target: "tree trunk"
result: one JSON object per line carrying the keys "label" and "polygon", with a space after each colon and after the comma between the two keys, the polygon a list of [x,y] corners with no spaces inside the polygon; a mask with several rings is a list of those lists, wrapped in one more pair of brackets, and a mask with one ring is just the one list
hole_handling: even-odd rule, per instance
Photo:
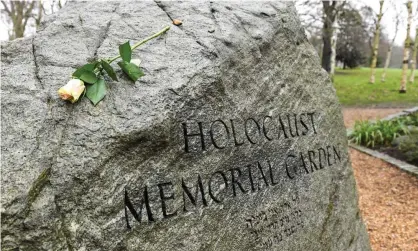
{"label": "tree trunk", "polygon": [[395,10],[396,14],[396,19],[395,23],[396,23],[394,36],[393,37],[388,49],[385,62],[384,69],[381,78],[381,82],[385,82],[386,72],[387,74],[387,69],[389,66],[391,59],[393,47],[399,30],[399,26],[401,21],[400,16],[400,14],[397,10],[396,12],[396,7]]}
{"label": "tree trunk", "polygon": [[389,48],[387,52],[385,63],[383,71],[381,78],[381,81],[384,82],[385,82],[385,80],[387,69],[390,63],[393,47],[393,43],[392,43]]}
{"label": "tree trunk", "polygon": [[321,62],[322,64],[322,68],[325,69],[329,74],[331,70],[331,66],[332,46],[332,25],[328,20],[324,20],[323,31],[323,35],[322,36],[323,40],[322,57]]}
{"label": "tree trunk", "polygon": [[405,41],[404,45],[403,56],[403,63],[402,72],[401,83],[399,92],[402,93],[406,93],[407,74],[409,58],[410,37],[410,29],[412,18],[412,1],[408,1],[407,4],[408,15],[407,24],[407,32]]}
{"label": "tree trunk", "polygon": [[418,28],[416,28],[416,33],[414,42],[414,46],[412,55],[411,68],[411,74],[409,80],[410,83],[413,83],[414,81],[415,71],[416,67],[416,63],[418,40]]}
{"label": "tree trunk", "polygon": [[38,14],[36,18],[35,16],[36,30],[39,30],[40,26],[43,16],[43,7],[44,9],[43,5],[42,0],[39,0],[38,3]]}
{"label": "tree trunk", "polygon": [[13,24],[14,36],[13,34],[14,39],[23,37],[24,36],[25,28],[23,25],[23,14],[24,16],[23,4],[21,4],[18,0],[16,3],[16,11],[15,16],[13,20],[14,21]]}
{"label": "tree trunk", "polygon": [[332,24],[332,30],[331,45],[331,49],[330,68],[330,75],[331,79],[333,79],[335,71],[336,63],[336,55],[337,37],[337,28],[338,30],[337,23],[337,17],[336,15]]}
{"label": "tree trunk", "polygon": [[322,59],[321,63],[323,68],[329,73],[332,79],[335,70],[336,58],[337,28],[337,23],[338,15],[341,9],[344,5],[345,1],[340,2],[335,0],[333,1],[322,1],[323,7],[323,25],[322,36],[323,40]]}
{"label": "tree trunk", "polygon": [[32,16],[32,11],[35,6],[35,1],[8,1],[8,5],[5,0],[0,0],[3,5],[5,13],[6,12],[12,23],[13,28],[9,35],[10,40],[17,38],[23,37],[24,35],[26,26],[28,21]]}
{"label": "tree trunk", "polygon": [[336,31],[338,12],[339,14],[339,8],[341,8],[345,2],[345,1],[339,4],[338,1],[322,1],[323,5],[323,13],[324,11],[323,20],[323,25],[322,36],[323,40],[322,57],[322,67],[332,76],[335,70],[336,46],[336,42],[337,36]]}
{"label": "tree trunk", "polygon": [[377,57],[379,44],[380,38],[380,24],[383,14],[383,7],[384,1],[382,0],[378,3],[380,3],[380,7],[378,16],[377,17],[376,26],[373,44],[372,52],[372,56],[371,67],[370,65],[371,70],[370,83],[373,84],[375,83],[375,70],[377,62]]}

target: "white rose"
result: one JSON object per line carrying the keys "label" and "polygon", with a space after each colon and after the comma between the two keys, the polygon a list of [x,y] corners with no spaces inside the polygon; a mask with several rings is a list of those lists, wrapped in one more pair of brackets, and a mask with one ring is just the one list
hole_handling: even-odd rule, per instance
{"label": "white rose", "polygon": [[79,98],[84,91],[85,89],[84,82],[78,79],[71,79],[67,84],[59,89],[58,93],[61,99],[65,100],[69,100],[71,103],[75,103]]}

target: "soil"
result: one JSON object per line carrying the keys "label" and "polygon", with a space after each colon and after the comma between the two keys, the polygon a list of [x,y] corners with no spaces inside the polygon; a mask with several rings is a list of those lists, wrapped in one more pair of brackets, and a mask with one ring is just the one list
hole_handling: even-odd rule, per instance
{"label": "soil", "polygon": [[[367,227],[371,243],[372,249],[376,251],[397,250],[411,251],[418,250],[418,178],[401,170],[394,166],[381,160],[360,152],[350,148],[350,154],[355,177],[359,193],[359,204],[362,215]],[[374,119],[386,117],[388,115],[402,111],[404,109],[395,109],[347,108],[343,110],[345,125],[350,127],[354,125],[354,120],[365,119]]]}

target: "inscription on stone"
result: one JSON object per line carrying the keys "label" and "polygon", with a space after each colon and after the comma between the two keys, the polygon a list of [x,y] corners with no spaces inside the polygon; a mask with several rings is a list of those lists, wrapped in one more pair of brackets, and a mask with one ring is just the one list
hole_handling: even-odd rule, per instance
{"label": "inscription on stone", "polygon": [[245,219],[246,227],[250,232],[258,246],[264,248],[270,248],[279,244],[287,238],[302,230],[304,226],[302,210],[297,207],[297,203],[299,203],[299,199],[297,193],[292,196],[291,201],[284,202],[276,207],[271,207],[265,210],[262,210],[254,214],[246,216]]}
{"label": "inscription on stone", "polygon": [[[222,166],[213,172],[197,174],[195,178],[182,178],[144,186],[138,198],[130,194],[129,187],[125,188],[124,198],[126,226],[131,229],[130,214],[138,223],[145,222],[153,222],[174,217],[188,212],[192,212],[200,208],[208,207],[212,201],[219,204],[234,198],[274,187],[281,176],[291,180],[299,176],[312,174],[325,168],[342,162],[341,155],[338,145],[325,145],[317,148],[299,149],[300,151],[289,151],[285,154],[278,152],[256,159],[244,166]],[[312,135],[316,135],[318,130],[315,120],[316,112],[280,115],[276,117],[263,115],[261,119],[248,118],[242,121],[217,119],[209,123],[199,122],[181,122],[184,142],[184,151],[188,154],[198,154],[209,149],[211,143],[215,149],[223,149],[227,147],[238,147],[244,144],[261,144],[263,140],[268,141],[293,138]],[[268,247],[288,237],[303,227],[302,212],[296,208],[291,208],[283,214],[277,209],[272,208],[265,212],[261,212],[246,219],[248,227],[253,235]],[[260,237],[260,233],[277,229],[274,236],[267,239]],[[174,205],[182,205],[175,208]]]}
{"label": "inscription on stone", "polygon": [[[183,122],[182,124],[184,139],[184,150],[186,153],[203,151],[207,150],[209,144],[211,144],[217,149],[223,149],[227,147],[237,147],[246,144],[261,144],[264,140],[271,141],[298,137],[317,133],[314,120],[315,112],[309,112],[297,114],[282,114],[274,117],[267,115],[260,116],[261,120],[250,117],[242,120],[234,119],[218,119],[208,123],[200,122]],[[210,139],[208,143],[208,138]]]}

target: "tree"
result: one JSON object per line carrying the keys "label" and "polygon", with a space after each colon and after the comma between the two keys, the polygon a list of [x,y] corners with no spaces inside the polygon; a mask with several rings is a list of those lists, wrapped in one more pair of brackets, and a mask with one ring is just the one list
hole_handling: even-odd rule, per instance
{"label": "tree", "polygon": [[[414,81],[415,73],[417,58],[418,39],[418,27],[416,24],[415,38],[412,46],[411,46],[413,49],[413,55],[411,61],[411,72],[409,80],[410,83],[413,83]],[[415,24],[417,20],[417,17],[415,14],[414,20]],[[416,11],[417,14],[418,9],[418,5]]]}
{"label": "tree", "polygon": [[44,8],[42,1],[43,0],[39,0],[38,3],[38,12],[36,17],[33,18],[35,18],[36,28],[37,29],[39,29],[43,16]]}
{"label": "tree", "polygon": [[373,84],[375,83],[375,69],[376,67],[378,50],[380,37],[380,33],[381,29],[380,24],[383,14],[383,7],[384,1],[382,0],[380,1],[379,2],[380,6],[376,21],[375,28],[374,38],[372,48],[372,58],[370,67],[371,69],[370,83]]}
{"label": "tree", "polygon": [[399,92],[402,93],[406,93],[407,72],[408,68],[409,59],[410,39],[410,30],[412,18],[412,1],[410,0],[406,3],[408,13],[407,24],[407,31],[403,52],[403,61],[401,83]]}
{"label": "tree", "polygon": [[401,22],[401,18],[400,20],[401,15],[400,10],[394,2],[392,6],[394,8],[395,12],[396,13],[393,21],[395,22],[395,31],[391,41],[390,41],[386,55],[386,57],[384,67],[381,78],[381,82],[385,82],[386,72],[387,74],[387,69],[389,66],[391,59],[393,49],[395,40],[397,36],[399,29],[400,24]]}
{"label": "tree", "polygon": [[31,2],[22,0],[23,1],[8,1],[8,5],[5,0],[1,0],[2,5],[3,3],[4,10],[10,19],[12,23],[13,30],[9,33],[9,38],[10,40],[23,37],[25,32],[26,26],[29,20],[33,16],[32,12],[34,9],[36,1]]}
{"label": "tree", "polygon": [[309,41],[315,49],[320,57],[321,57],[323,43],[322,38],[322,36],[320,32],[317,34],[313,34],[309,37]]}
{"label": "tree", "polygon": [[413,53],[411,61],[411,74],[409,80],[410,83],[413,83],[414,81],[416,65],[417,52],[418,42],[418,28],[417,26],[416,30],[414,42],[413,47]]}
{"label": "tree", "polygon": [[333,77],[335,69],[336,56],[337,34],[338,15],[344,6],[346,1],[337,1],[322,1],[323,7],[323,24],[322,35],[323,43],[322,58],[321,63],[323,68],[330,74],[331,78]]}
{"label": "tree", "polygon": [[314,1],[310,0],[298,0],[295,4],[303,27],[308,37],[317,36],[322,30],[322,7],[319,0]]}
{"label": "tree", "polygon": [[314,47],[318,53],[321,59],[322,57],[322,49],[323,45],[322,34],[323,23],[322,14],[323,16],[322,9],[322,5],[320,1],[304,0],[296,0],[296,8],[300,17],[301,23],[310,42]]}
{"label": "tree", "polygon": [[373,40],[375,32],[376,24],[376,15],[372,7],[368,6],[369,5],[365,5],[361,7],[360,11],[362,15],[363,19],[363,28],[365,32],[367,32],[369,39],[369,43],[370,51],[372,50],[373,46]]}
{"label": "tree", "polygon": [[302,23],[309,38],[314,36],[318,37],[318,29],[320,30],[322,41],[322,46],[314,46],[318,49],[319,47],[322,51],[318,53],[321,57],[321,62],[322,66],[330,75],[332,77],[334,73],[336,60],[337,35],[338,23],[338,16],[345,4],[345,1],[322,1],[322,6],[320,1],[300,0],[302,1],[297,1],[297,4]]}
{"label": "tree", "polygon": [[369,37],[367,32],[363,28],[363,19],[359,11],[353,8],[349,5],[347,5],[342,11],[338,20],[340,29],[338,35],[337,52],[336,59],[343,64],[343,68],[349,67],[350,68],[354,68],[366,62],[366,57],[363,55],[367,55],[368,47],[368,41]]}
{"label": "tree", "polygon": [[6,18],[6,23],[9,27],[9,40],[24,37],[29,28],[29,32],[35,30],[30,28],[34,26],[37,30],[38,29],[44,16],[53,13],[61,8],[67,1],[55,0],[46,0],[44,1],[50,3],[50,6],[46,6],[43,0],[1,0],[2,5],[3,7],[2,12],[2,16]]}

